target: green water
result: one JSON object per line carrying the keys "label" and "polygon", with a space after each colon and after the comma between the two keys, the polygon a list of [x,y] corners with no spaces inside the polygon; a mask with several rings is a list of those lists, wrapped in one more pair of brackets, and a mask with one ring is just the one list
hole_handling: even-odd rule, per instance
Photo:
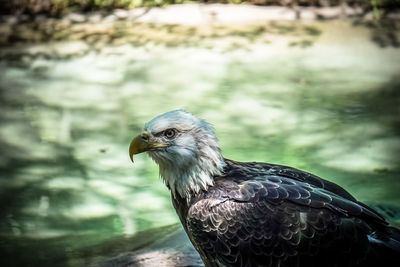
{"label": "green water", "polygon": [[241,161],[264,161],[292,166],[311,172],[341,185],[363,202],[400,206],[400,50],[392,46],[383,47],[371,29],[344,21],[332,21],[303,26],[301,32],[293,32],[287,23],[262,30],[261,37],[254,41],[253,32],[227,35],[215,40],[211,37],[184,45],[165,45],[159,41],[142,45],[132,44],[110,45],[68,58],[55,58],[38,54],[4,58],[0,62],[0,252],[8,266],[78,266],[88,264],[87,258],[104,253],[101,244],[116,242],[139,231],[178,222],[168,191],[159,178],[157,166],[145,155],[136,155],[134,165],[129,161],[128,150],[130,139],[140,133],[144,123],[159,114],[174,109],[183,108],[203,118],[214,125],[225,157]]}

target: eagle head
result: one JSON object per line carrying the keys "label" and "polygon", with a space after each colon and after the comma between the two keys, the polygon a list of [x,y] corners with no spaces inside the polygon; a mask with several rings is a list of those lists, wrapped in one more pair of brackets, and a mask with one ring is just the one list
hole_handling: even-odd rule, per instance
{"label": "eagle head", "polygon": [[201,190],[207,190],[208,186],[213,185],[213,176],[221,175],[225,164],[213,127],[203,120],[183,110],[175,110],[160,115],[145,124],[143,133],[134,138],[131,143],[129,149],[129,153],[132,161],[134,154],[138,154],[146,151],[154,161],[159,165],[160,175],[174,196],[177,194],[184,198],[188,198],[192,193],[197,193]]}

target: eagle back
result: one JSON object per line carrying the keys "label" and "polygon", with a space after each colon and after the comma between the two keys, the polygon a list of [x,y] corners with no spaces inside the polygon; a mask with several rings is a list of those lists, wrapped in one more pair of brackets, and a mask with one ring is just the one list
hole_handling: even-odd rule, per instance
{"label": "eagle back", "polygon": [[[227,164],[223,176],[214,177],[214,186],[193,197],[187,205],[175,200],[174,205],[191,240],[208,266],[363,266],[372,260],[369,251],[368,235],[372,233],[371,225],[387,225],[380,215],[370,208],[357,202],[353,197],[342,188],[310,174],[288,167],[262,163],[242,163],[226,160]],[[330,255],[333,251],[338,256],[333,261]],[[341,263],[341,259],[351,259]]]}

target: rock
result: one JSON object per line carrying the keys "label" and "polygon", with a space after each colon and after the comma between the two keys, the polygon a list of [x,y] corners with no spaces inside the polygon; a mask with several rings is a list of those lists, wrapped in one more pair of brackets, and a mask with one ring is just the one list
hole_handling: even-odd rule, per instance
{"label": "rock", "polygon": [[18,21],[17,17],[13,16],[4,16],[3,19],[7,24],[16,24]]}
{"label": "rock", "polygon": [[74,56],[81,56],[89,51],[89,46],[85,42],[79,41],[75,41],[73,42],[69,41],[67,42],[59,42],[39,44],[29,45],[22,45],[10,47],[2,49],[0,54],[0,58],[14,57],[20,55],[24,55],[30,58],[35,58],[39,57],[49,58],[53,57],[60,58],[66,58]]}
{"label": "rock", "polygon": [[65,57],[66,56],[84,55],[89,49],[88,45],[84,42],[80,41],[76,41],[72,42],[65,42],[55,43],[51,46],[55,54]]}
{"label": "rock", "polygon": [[124,19],[128,18],[129,14],[130,13],[126,10],[121,9],[117,9],[114,11],[114,15],[119,19]]}
{"label": "rock", "polygon": [[395,10],[391,10],[387,15],[386,18],[396,20],[400,20],[400,9],[393,9]]}
{"label": "rock", "polygon": [[46,22],[47,18],[46,16],[42,15],[37,15],[36,17],[35,15],[34,21],[37,23],[41,23]]}
{"label": "rock", "polygon": [[337,7],[324,7],[326,8],[317,9],[315,13],[318,19],[334,19],[339,17],[341,13],[341,10]]}
{"label": "rock", "polygon": [[325,20],[330,19],[335,19],[349,17],[358,16],[362,16],[363,12],[364,11],[360,8],[354,8],[348,6],[348,5],[342,4],[344,5],[333,7],[327,7],[319,8],[315,10],[316,18]]}
{"label": "rock", "polygon": [[104,18],[104,22],[113,22],[119,19],[118,18],[116,15],[109,15]]}
{"label": "rock", "polygon": [[369,12],[365,14],[363,18],[364,21],[372,21],[374,18],[373,12]]}
{"label": "rock", "polygon": [[0,24],[0,44],[6,44],[8,41],[8,39],[12,32],[12,25],[3,23],[5,24]]}
{"label": "rock", "polygon": [[55,31],[59,31],[67,28],[71,25],[71,21],[68,19],[67,18],[63,18],[63,19],[58,20],[55,22],[54,29]]}
{"label": "rock", "polygon": [[39,31],[33,29],[32,25],[28,24],[18,24],[17,27],[13,27],[13,30],[10,36],[11,40],[15,42],[24,43],[34,43],[38,42],[43,41],[43,34]]}
{"label": "rock", "polygon": [[18,17],[18,21],[21,22],[26,22],[30,20],[28,19],[30,19],[28,15],[24,14],[22,14]]}
{"label": "rock", "polygon": [[128,19],[133,20],[135,20],[140,17],[147,13],[149,10],[150,9],[142,8],[134,8],[136,9],[132,9],[128,11],[127,10],[128,15]]}
{"label": "rock", "polygon": [[101,21],[103,17],[103,15],[101,13],[97,12],[95,13],[93,13],[88,16],[88,21],[92,23],[97,23]]}
{"label": "rock", "polygon": [[71,13],[66,16],[67,20],[68,19],[73,23],[82,23],[86,21],[86,19],[85,15],[77,13]]}

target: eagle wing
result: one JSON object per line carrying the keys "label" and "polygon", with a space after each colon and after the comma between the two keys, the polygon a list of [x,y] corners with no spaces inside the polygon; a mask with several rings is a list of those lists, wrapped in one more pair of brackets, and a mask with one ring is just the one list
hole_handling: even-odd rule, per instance
{"label": "eagle wing", "polygon": [[247,172],[245,164],[240,171],[228,172],[228,176],[215,180],[216,184],[208,190],[207,194],[192,205],[188,212],[186,220],[188,232],[192,240],[201,250],[209,261],[206,265],[213,266],[366,266],[377,259],[372,256],[371,234],[375,232],[371,225],[380,225],[386,228],[386,223],[382,217],[373,210],[358,202],[344,190],[331,184],[325,185],[324,180],[320,181],[314,177],[309,178],[308,174],[292,168],[286,171],[279,171],[279,166],[274,169],[267,168],[263,171],[256,171],[250,168]]}

